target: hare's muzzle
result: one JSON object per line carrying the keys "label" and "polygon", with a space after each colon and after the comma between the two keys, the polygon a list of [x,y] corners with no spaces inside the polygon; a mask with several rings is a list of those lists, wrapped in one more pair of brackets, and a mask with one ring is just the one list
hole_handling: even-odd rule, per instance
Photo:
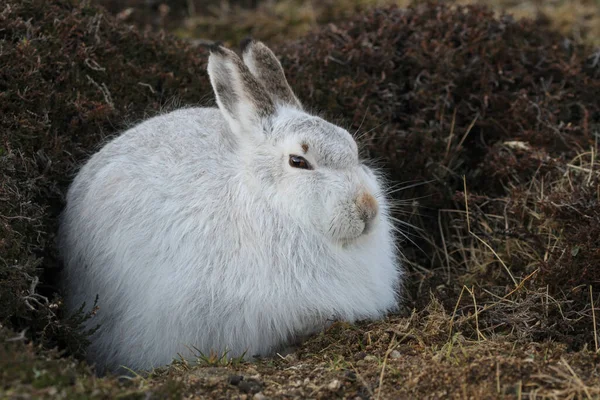
{"label": "hare's muzzle", "polygon": [[356,206],[360,216],[363,221],[365,225],[363,232],[363,234],[369,232],[378,213],[379,207],[378,203],[374,196],[367,192],[362,192],[355,201]]}

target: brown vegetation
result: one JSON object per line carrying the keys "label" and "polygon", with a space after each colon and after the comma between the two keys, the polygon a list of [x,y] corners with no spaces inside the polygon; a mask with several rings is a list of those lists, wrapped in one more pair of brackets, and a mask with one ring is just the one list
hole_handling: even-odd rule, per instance
{"label": "brown vegetation", "polygon": [[[430,289],[439,292],[451,308],[463,285],[481,287],[502,298],[531,274],[527,289],[548,289],[548,295],[567,296],[571,307],[577,302],[580,311],[589,305],[589,297],[576,294],[591,285],[598,294],[600,272],[597,235],[599,174],[596,153],[600,122],[600,107],[595,98],[600,89],[600,70],[594,54],[563,40],[559,35],[545,31],[528,21],[516,22],[509,17],[497,20],[485,9],[469,7],[451,11],[447,6],[417,6],[408,12],[393,9],[379,10],[355,19],[341,27],[332,25],[316,34],[279,49],[286,67],[301,98],[310,98],[312,106],[351,122],[350,129],[357,130],[368,155],[382,160],[394,182],[430,182],[398,193],[398,200],[417,198],[420,206],[415,213],[414,202],[407,205],[397,217],[424,230],[413,240],[422,250],[405,246],[407,262],[412,263],[414,276],[418,282],[411,305],[418,305]],[[579,331],[591,342],[589,320]],[[586,252],[572,250],[577,245]]]}
{"label": "brown vegetation", "polygon": [[[301,0],[174,0],[155,1],[133,0],[96,0],[121,20],[138,26],[145,30],[156,30],[163,29],[174,32],[180,37],[196,41],[219,40],[234,46],[247,35],[273,43],[277,41],[287,41],[298,38],[314,30],[323,24],[340,22],[359,13],[366,12],[369,8],[391,6],[407,7],[412,0],[325,0],[321,1]],[[496,16],[507,13],[517,18],[529,18],[576,41],[600,46],[600,3],[596,0],[445,0],[446,4],[476,4],[485,5],[495,12]]]}
{"label": "brown vegetation", "polygon": [[[85,349],[85,336],[75,330],[84,315],[62,316],[56,277],[59,269],[53,240],[65,190],[78,164],[113,134],[147,116],[178,104],[213,103],[205,69],[206,53],[160,33],[140,33],[86,3],[67,0],[53,1],[8,1],[0,11],[0,335],[0,397],[59,397],[168,396],[345,398],[460,397],[482,398],[539,396],[592,398],[600,396],[596,327],[600,288],[600,164],[597,152],[600,133],[600,57],[597,52],[567,40],[544,25],[495,16],[481,7],[454,8],[440,4],[419,4],[407,9],[378,9],[326,27],[276,49],[302,102],[355,130],[365,155],[377,159],[395,185],[396,217],[407,236],[402,244],[408,275],[404,312],[387,320],[355,325],[338,324],[307,342],[293,355],[246,364],[217,355],[199,356],[197,364],[181,362],[126,381],[97,377],[73,359]],[[57,345],[67,356],[49,350]]]}
{"label": "brown vegetation", "polygon": [[0,196],[0,324],[19,332],[26,328],[27,337],[50,347],[57,344],[77,354],[84,339],[73,330],[81,315],[69,321],[58,318],[60,303],[55,286],[58,269],[54,237],[65,191],[78,165],[109,137],[128,125],[157,112],[175,100],[187,103],[196,103],[210,98],[210,87],[205,70],[205,59],[201,50],[191,50],[180,42],[157,35],[144,35],[115,21],[91,6],[69,1],[47,2],[32,0],[19,2],[8,2],[0,12]]}

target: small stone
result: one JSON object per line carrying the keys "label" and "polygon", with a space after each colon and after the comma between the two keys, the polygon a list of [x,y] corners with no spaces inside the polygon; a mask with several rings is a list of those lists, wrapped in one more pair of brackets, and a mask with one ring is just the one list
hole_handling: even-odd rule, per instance
{"label": "small stone", "polygon": [[357,377],[355,372],[348,370],[350,371],[346,371],[345,375],[346,379],[353,382],[354,380],[355,382]]}
{"label": "small stone", "polygon": [[389,354],[389,358],[392,359],[397,359],[401,358],[401,354],[398,350],[394,350]]}
{"label": "small stone", "polygon": [[356,359],[354,360],[361,360],[365,358],[367,354],[363,351],[360,352],[355,354],[354,358]]}
{"label": "small stone", "polygon": [[364,361],[369,362],[377,361],[377,357],[372,355],[368,355],[364,357]]}
{"label": "small stone", "polygon": [[241,381],[238,386],[240,391],[247,393],[251,393],[253,388],[251,384],[250,383],[246,381]]}
{"label": "small stone", "polygon": [[256,400],[265,400],[268,398],[265,395],[260,392],[254,394],[253,399]]}
{"label": "small stone", "polygon": [[222,383],[223,381],[223,377],[215,376],[207,376],[209,377],[205,377],[205,384],[209,386],[216,386]]}
{"label": "small stone", "polygon": [[232,375],[234,376],[230,376],[229,381],[230,384],[236,386],[244,379],[244,377],[240,375]]}
{"label": "small stone", "polygon": [[244,380],[244,381],[239,382],[238,387],[240,391],[249,394],[255,394],[261,391],[262,390],[262,386],[260,383],[253,380]]}
{"label": "small stone", "polygon": [[341,382],[338,380],[334,380],[328,384],[327,387],[330,391],[337,391],[341,386]]}

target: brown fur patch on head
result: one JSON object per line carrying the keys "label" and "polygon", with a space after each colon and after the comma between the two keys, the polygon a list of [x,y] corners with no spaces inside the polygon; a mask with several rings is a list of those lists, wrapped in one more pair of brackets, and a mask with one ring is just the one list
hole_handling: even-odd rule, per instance
{"label": "brown fur patch on head", "polygon": [[301,145],[303,152],[306,153],[308,152],[309,147],[307,143],[303,142]]}
{"label": "brown fur patch on head", "polygon": [[215,53],[223,55],[224,53],[223,49],[224,49],[222,42],[218,41],[207,46],[209,50],[210,53]]}
{"label": "brown fur patch on head", "polygon": [[244,53],[249,45],[253,43],[254,41],[255,40],[251,37],[249,36],[245,38],[240,42],[240,49],[242,53]]}
{"label": "brown fur patch on head", "polygon": [[264,85],[268,92],[278,100],[286,104],[302,109],[302,105],[293,92],[287,81],[281,64],[273,52],[265,45],[261,42],[251,40],[244,44],[243,55],[244,62],[253,75]]}

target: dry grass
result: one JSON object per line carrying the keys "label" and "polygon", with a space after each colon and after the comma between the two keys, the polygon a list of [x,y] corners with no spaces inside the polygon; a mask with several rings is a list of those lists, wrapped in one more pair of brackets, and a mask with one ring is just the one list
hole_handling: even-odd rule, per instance
{"label": "dry grass", "polygon": [[596,365],[600,358],[591,351],[569,352],[564,344],[549,341],[531,342],[514,334],[498,336],[493,334],[477,339],[462,332],[476,330],[476,321],[468,313],[453,319],[440,302],[433,298],[423,311],[374,323],[351,326],[341,323],[308,341],[293,355],[260,361],[252,364],[244,363],[221,367],[176,363],[169,367],[154,371],[145,381],[160,386],[164,380],[176,380],[185,387],[184,392],[190,393],[191,388],[202,388],[198,398],[205,396],[251,398],[256,392],[271,398],[372,398],[377,399],[416,398],[596,398],[600,393],[600,376]]}
{"label": "dry grass", "polygon": [[[597,157],[597,144],[588,151],[582,151],[569,162],[559,164],[542,176],[536,175],[528,182],[521,182],[517,179],[509,183],[509,195],[502,197],[477,196],[474,200],[468,194],[468,182],[465,180],[464,207],[448,210],[440,210],[439,228],[443,238],[442,246],[435,246],[435,257],[444,261],[439,271],[451,285],[462,284],[462,288],[455,305],[451,320],[451,326],[467,322],[472,323],[459,329],[463,333],[470,332],[473,339],[479,341],[499,331],[508,331],[517,338],[534,342],[542,337],[560,338],[574,348],[590,347],[589,341],[582,344],[576,334],[569,338],[569,334],[589,330],[597,353],[596,318],[594,304],[598,304],[598,295],[587,285],[569,286],[568,282],[554,282],[561,290],[550,290],[553,280],[562,278],[563,273],[579,275],[574,260],[571,265],[566,259],[566,252],[573,258],[582,257],[579,251],[585,247],[581,238],[572,236],[564,226],[552,217],[551,210],[569,207],[574,209],[580,206],[582,190],[590,196],[587,200],[598,206],[600,190],[600,163]],[[583,261],[590,269],[597,262],[595,249],[586,248],[593,259]],[[535,152],[523,144],[523,152]],[[503,143],[509,147],[522,146],[515,143]],[[594,218],[594,214],[583,214],[582,218]],[[597,283],[597,274],[590,276],[590,280]],[[505,281],[503,286],[489,284]],[[551,315],[559,316],[553,322]],[[587,303],[584,307],[573,306]],[[594,233],[590,232],[595,242]]]}

